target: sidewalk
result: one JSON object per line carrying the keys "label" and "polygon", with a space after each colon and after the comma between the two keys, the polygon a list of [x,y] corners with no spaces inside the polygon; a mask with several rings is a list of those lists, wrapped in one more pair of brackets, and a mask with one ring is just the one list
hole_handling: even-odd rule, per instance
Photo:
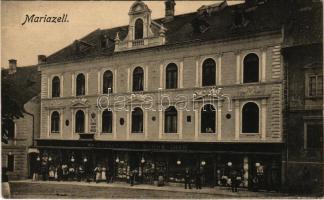
{"label": "sidewalk", "polygon": [[259,197],[260,198],[288,197],[288,195],[274,192],[252,192],[245,189],[239,189],[239,192],[234,193],[229,189],[231,188],[219,187],[212,188],[208,187],[202,188],[201,190],[191,189],[185,189],[181,187],[177,186],[164,186],[160,187],[153,185],[138,185],[130,186],[129,184],[117,182],[115,183],[96,183],[92,182],[88,183],[84,182],[66,181],[62,182],[54,181],[38,181],[34,182],[30,180],[21,180],[17,181],[10,181],[14,183],[47,184],[71,185],[80,186],[94,187],[105,188],[121,188],[135,190],[145,190],[166,191],[173,192],[194,193],[214,195],[219,195],[231,197]]}

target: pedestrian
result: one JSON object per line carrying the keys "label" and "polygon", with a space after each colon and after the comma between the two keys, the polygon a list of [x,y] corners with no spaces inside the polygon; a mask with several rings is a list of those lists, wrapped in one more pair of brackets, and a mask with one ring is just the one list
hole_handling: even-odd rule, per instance
{"label": "pedestrian", "polygon": [[103,181],[107,181],[107,178],[106,167],[102,167],[101,172],[101,180]]}
{"label": "pedestrian", "polygon": [[53,181],[55,177],[55,170],[54,172],[55,169],[53,165],[50,165],[49,170],[49,175],[48,173],[49,177],[49,181]]}
{"label": "pedestrian", "polygon": [[75,170],[74,165],[71,164],[68,170],[69,178],[72,182],[73,181],[75,176]]}
{"label": "pedestrian", "polygon": [[237,192],[237,172],[234,168],[232,171],[231,169],[231,177],[230,175],[231,179],[231,186],[232,192]]}
{"label": "pedestrian", "polygon": [[48,178],[48,167],[47,163],[45,159],[44,158],[41,164],[42,178],[43,181],[46,181]]}
{"label": "pedestrian", "polygon": [[195,181],[196,189],[202,189],[202,170],[199,168],[197,168],[195,176]]}
{"label": "pedestrian", "polygon": [[111,180],[109,167],[107,166],[105,169],[106,179],[106,183],[109,183]]}
{"label": "pedestrian", "polygon": [[62,169],[63,175],[62,173],[63,177],[63,180],[66,181],[67,181],[68,177],[68,166],[65,164],[62,165]]}
{"label": "pedestrian", "polygon": [[82,164],[80,164],[78,170],[78,180],[79,182],[84,179],[84,176],[85,172],[84,168]]}
{"label": "pedestrian", "polygon": [[101,168],[99,164],[94,170],[95,176],[95,182],[98,183],[100,181],[101,177]]}
{"label": "pedestrian", "polygon": [[185,188],[186,190],[188,185],[190,190],[191,188],[191,176],[189,168],[186,168],[185,171],[185,176],[184,174],[185,178]]}
{"label": "pedestrian", "polygon": [[36,160],[36,161],[33,173],[33,181],[38,181],[39,179],[39,172],[40,174],[41,164],[39,156]]}
{"label": "pedestrian", "polygon": [[62,168],[60,164],[58,164],[57,167],[57,180],[60,181],[62,180],[63,173]]}

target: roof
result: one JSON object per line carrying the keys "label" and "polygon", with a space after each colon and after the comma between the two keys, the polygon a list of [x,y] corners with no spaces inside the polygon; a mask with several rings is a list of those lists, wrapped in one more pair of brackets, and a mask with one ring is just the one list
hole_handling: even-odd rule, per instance
{"label": "roof", "polygon": [[321,2],[313,2],[315,3],[307,4],[300,5],[295,8],[295,12],[293,12],[287,20],[286,26],[285,28],[284,47],[288,47],[304,45],[311,44],[319,43],[323,43],[323,7]]}
{"label": "roof", "polygon": [[40,94],[41,88],[41,78],[40,73],[38,70],[38,66],[27,66],[25,67],[16,67],[17,71],[13,74],[8,74],[9,70],[5,69],[1,70],[1,90],[2,88],[1,97],[2,99],[1,104],[2,110],[2,114],[6,112],[4,108],[10,108],[12,102],[13,100],[18,107],[24,112],[24,104],[26,103],[34,97]]}
{"label": "roof", "polygon": [[[164,22],[163,18],[154,20],[156,22],[163,25],[167,30],[165,34],[166,38],[166,45],[169,45],[197,41],[201,41],[222,40],[254,34],[268,31],[279,30],[281,29],[283,21],[283,10],[277,8],[280,8],[280,1],[269,1],[267,3],[255,5],[239,4],[225,7],[217,12],[207,13],[200,14],[196,12],[175,16],[173,20],[168,22]],[[121,41],[127,36],[128,26],[122,26],[114,28],[101,30],[102,29],[97,29],[79,40],[81,42],[75,42],[47,57],[47,63],[51,63],[62,62],[79,59],[87,57],[104,56],[111,56],[114,52],[114,39],[118,31]],[[108,48],[101,48],[101,42],[103,37],[108,37]],[[240,26],[235,25],[235,22],[240,16],[244,16],[244,25]],[[197,30],[202,24],[204,27],[202,31]],[[79,51],[82,46],[83,50]]]}

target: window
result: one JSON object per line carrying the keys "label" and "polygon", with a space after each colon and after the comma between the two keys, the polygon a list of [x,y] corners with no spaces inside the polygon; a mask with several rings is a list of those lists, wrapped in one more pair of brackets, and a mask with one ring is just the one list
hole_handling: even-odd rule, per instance
{"label": "window", "polygon": [[323,94],[323,76],[321,75],[310,75],[308,81],[309,79],[308,91],[309,89],[308,95],[311,96],[322,96]]}
{"label": "window", "polygon": [[143,133],[143,113],[142,109],[137,107],[138,108],[135,108],[132,112],[132,133]]}
{"label": "window", "polygon": [[140,67],[136,67],[133,72],[133,91],[143,91],[144,79],[143,81],[144,73],[144,72],[142,68]]}
{"label": "window", "polygon": [[112,133],[112,112],[107,110],[105,110],[104,112],[103,110],[102,117],[102,132],[105,133]]}
{"label": "window", "polygon": [[75,121],[75,132],[78,133],[84,133],[85,129],[85,116],[83,111],[81,110],[80,110],[76,112]]}
{"label": "window", "polygon": [[135,23],[135,40],[139,39],[143,39],[143,20],[141,19],[137,19]]}
{"label": "window", "polygon": [[4,132],[6,137],[7,135],[7,140],[11,140],[14,139],[15,135],[15,124],[13,120],[11,119],[4,119],[3,121],[2,130],[4,131],[3,134]]}
{"label": "window", "polygon": [[52,97],[59,97],[60,95],[60,81],[59,77],[55,76],[52,80]]}
{"label": "window", "polygon": [[216,64],[214,60],[210,58],[208,58],[203,62],[202,71],[202,85],[205,86],[211,86],[216,84]]}
{"label": "window", "polygon": [[259,108],[257,104],[252,102],[251,102],[244,104],[242,111],[242,133],[259,133]]}
{"label": "window", "polygon": [[55,112],[52,112],[51,117],[51,133],[58,133],[60,128],[60,116],[58,112],[57,111],[53,111]]}
{"label": "window", "polygon": [[171,106],[165,110],[165,123],[164,132],[167,133],[177,133],[177,111],[175,107]]}
{"label": "window", "polygon": [[76,96],[80,96],[85,95],[85,76],[82,74],[78,74],[76,81]]}
{"label": "window", "polygon": [[323,144],[323,125],[321,124],[307,124],[306,131],[306,148],[321,149]]}
{"label": "window", "polygon": [[177,65],[173,63],[169,64],[166,68],[166,89],[170,89],[177,88],[178,76],[178,72]]}
{"label": "window", "polygon": [[245,56],[243,64],[243,83],[247,83],[258,82],[259,80],[259,59],[257,55],[253,53],[252,53]]}
{"label": "window", "polygon": [[15,158],[14,160],[14,155],[11,155],[11,154],[7,156],[7,170],[11,172],[15,171],[14,170],[14,162]]}
{"label": "window", "polygon": [[214,106],[210,104],[206,104],[201,110],[201,133],[215,133],[215,126],[216,112]]}
{"label": "window", "polygon": [[103,75],[103,92],[104,94],[108,94],[108,89],[110,88],[110,92],[109,93],[112,93],[113,89],[113,73],[109,70],[107,70]]}

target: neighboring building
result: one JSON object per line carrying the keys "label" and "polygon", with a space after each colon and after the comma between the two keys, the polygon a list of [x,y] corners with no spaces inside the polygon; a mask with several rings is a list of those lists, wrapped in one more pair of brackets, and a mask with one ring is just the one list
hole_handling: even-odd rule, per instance
{"label": "neighboring building", "polygon": [[[130,25],[104,30],[98,29],[83,38],[47,57],[46,62],[40,65],[41,75],[41,128],[37,146],[44,157],[50,158],[54,162],[81,163],[85,161],[92,167],[98,163],[108,166],[114,173],[115,179],[126,180],[131,169],[139,169],[145,183],[151,183],[157,179],[157,175],[163,175],[168,184],[184,182],[182,176],[184,168],[189,167],[193,170],[200,166],[204,168],[204,185],[222,185],[222,178],[228,177],[230,168],[238,170],[242,175],[243,181],[241,187],[250,187],[252,179],[257,173],[260,178],[260,189],[279,190],[282,176],[283,123],[282,110],[284,106],[283,95],[283,64],[280,52],[283,40],[282,26],[285,12],[280,7],[280,1],[249,1],[244,4],[229,6],[224,2],[200,8],[198,12],[174,16],[175,1],[169,0],[166,3],[166,18],[151,20],[151,10],[141,1],[134,2],[129,11]],[[110,91],[109,106],[113,111],[99,109],[97,99]],[[128,110],[118,111],[122,103]],[[182,94],[181,102],[176,103],[178,94]],[[164,96],[170,96],[170,107]],[[159,110],[161,101],[165,109]],[[180,108],[187,104],[186,111]],[[101,98],[102,105],[107,99]],[[146,109],[150,106],[156,111]]]}
{"label": "neighboring building", "polygon": [[[32,156],[35,156],[33,147],[34,143],[33,139],[39,137],[39,131],[40,123],[39,125],[40,113],[40,74],[37,66],[17,67],[16,60],[10,60],[9,69],[5,69],[1,71],[2,99],[2,106],[1,104],[2,112],[2,131],[6,131],[7,140],[2,142],[2,167],[7,167],[8,175],[10,180],[25,179],[29,177],[30,173],[30,165],[29,161]],[[10,119],[4,116],[4,110],[12,108],[8,101],[5,101],[10,98],[11,102],[15,102],[18,107],[21,109],[23,117]]]}
{"label": "neighboring building", "polygon": [[295,3],[292,9],[294,11],[287,20],[283,53],[287,79],[287,90],[286,94],[287,100],[286,128],[287,150],[285,160],[284,158],[287,174],[287,179],[286,188],[294,192],[304,192],[309,195],[312,194],[324,194],[324,186],[323,179],[324,175],[323,128],[323,19],[323,7],[321,2],[300,1],[299,3]]}

